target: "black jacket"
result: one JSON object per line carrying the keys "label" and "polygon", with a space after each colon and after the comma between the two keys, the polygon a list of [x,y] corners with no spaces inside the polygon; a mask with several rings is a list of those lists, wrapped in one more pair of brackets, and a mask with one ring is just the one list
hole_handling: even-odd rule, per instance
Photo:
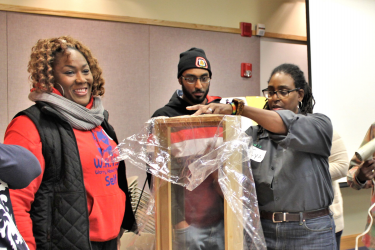
{"label": "black jacket", "polygon": [[[87,207],[86,192],[83,179],[82,169],[76,139],[71,125],[60,116],[58,112],[45,103],[41,102],[37,102],[36,104],[14,116],[25,115],[29,117],[37,127],[42,143],[42,151],[45,162],[45,170],[41,184],[36,194],[31,208],[30,215],[33,222],[33,232],[37,245],[37,249],[63,249],[80,250],[91,249],[89,234],[89,216]],[[128,192],[126,176],[125,175],[125,164],[122,160],[118,167],[119,185],[126,195],[126,210],[123,221],[122,227],[126,229],[131,229],[135,221],[131,205],[130,196]],[[108,123],[107,119],[108,114],[105,110],[105,119],[101,125],[108,135],[118,143],[114,130]]]}
{"label": "black jacket", "polygon": [[[182,90],[176,90],[169,101],[170,102],[163,107],[155,111],[152,117],[164,116],[171,117],[179,116],[184,115],[191,115],[195,113],[197,111],[193,110],[187,110],[186,107],[191,105],[180,97],[181,95],[182,97]],[[212,96],[208,96],[208,94],[206,98],[207,100],[207,104],[212,103],[220,103],[221,98],[220,97]]]}

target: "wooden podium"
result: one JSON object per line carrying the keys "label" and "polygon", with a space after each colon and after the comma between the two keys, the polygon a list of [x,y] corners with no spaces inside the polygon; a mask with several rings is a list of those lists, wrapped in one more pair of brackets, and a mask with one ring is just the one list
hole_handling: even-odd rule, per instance
{"label": "wooden podium", "polygon": [[[154,120],[154,134],[159,140],[160,145],[153,154],[157,157],[159,148],[169,149],[169,155],[171,155],[170,149],[171,143],[171,129],[192,129],[200,127],[222,127],[223,134],[222,135],[223,142],[234,140],[237,131],[240,127],[241,120],[239,116],[226,116],[224,120],[224,115],[202,115],[200,116],[184,116],[169,118],[158,118]],[[172,243],[173,239],[172,210],[172,184],[159,178],[154,178],[155,212],[155,216],[156,250],[185,250],[183,249],[174,249]],[[243,227],[239,220],[234,213],[224,198],[224,218],[225,250],[243,250]],[[227,170],[226,167],[230,165],[232,169],[235,168],[237,172],[242,173],[242,153],[233,153],[226,162],[222,165],[225,175]],[[235,181],[231,181],[232,175],[228,173],[229,183],[229,188],[233,190],[242,190],[239,184]],[[169,159],[168,170],[172,170],[171,161]],[[241,215],[242,208],[237,210]]]}

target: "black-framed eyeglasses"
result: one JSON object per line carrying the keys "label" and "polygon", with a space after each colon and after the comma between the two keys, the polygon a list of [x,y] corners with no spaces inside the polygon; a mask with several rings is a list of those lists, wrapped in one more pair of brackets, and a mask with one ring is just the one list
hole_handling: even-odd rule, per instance
{"label": "black-framed eyeglasses", "polygon": [[209,83],[211,79],[209,78],[211,77],[204,75],[206,76],[197,77],[192,75],[190,76],[186,76],[188,77],[180,76],[189,84],[195,84],[198,79],[199,79],[201,83]]}
{"label": "black-framed eyeglasses", "polygon": [[270,99],[272,98],[275,93],[279,99],[283,99],[288,97],[290,92],[297,91],[301,89],[299,88],[294,88],[296,89],[289,90],[285,90],[271,91],[267,89],[263,89],[262,91],[265,98]]}

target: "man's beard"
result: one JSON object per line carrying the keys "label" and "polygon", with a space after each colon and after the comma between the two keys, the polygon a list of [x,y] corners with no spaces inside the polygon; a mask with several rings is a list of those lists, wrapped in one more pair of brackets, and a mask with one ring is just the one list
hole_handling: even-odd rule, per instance
{"label": "man's beard", "polygon": [[208,86],[206,91],[204,92],[199,90],[193,92],[205,93],[199,98],[197,98],[195,97],[185,89],[184,85],[182,83],[182,89],[184,97],[189,100],[192,104],[202,104],[206,98],[207,95],[209,91],[209,86]]}

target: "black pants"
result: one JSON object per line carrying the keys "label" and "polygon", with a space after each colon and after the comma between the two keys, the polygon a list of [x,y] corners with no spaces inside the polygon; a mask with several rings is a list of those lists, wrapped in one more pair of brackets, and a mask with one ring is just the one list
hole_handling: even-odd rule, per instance
{"label": "black pants", "polygon": [[337,250],[340,250],[340,246],[341,236],[343,232],[344,231],[340,231],[335,233],[336,237],[337,246]]}
{"label": "black pants", "polygon": [[97,242],[91,241],[92,250],[117,250],[117,238],[115,238],[115,239],[103,242]]}

